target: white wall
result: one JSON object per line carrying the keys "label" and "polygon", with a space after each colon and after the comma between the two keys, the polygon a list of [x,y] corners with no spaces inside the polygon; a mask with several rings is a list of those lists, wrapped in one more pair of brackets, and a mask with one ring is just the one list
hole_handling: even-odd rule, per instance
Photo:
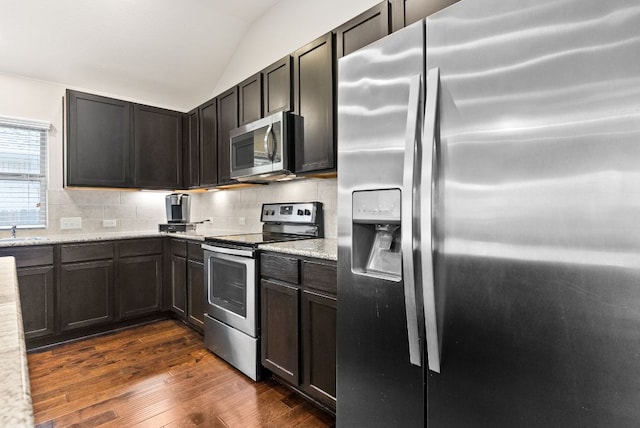
{"label": "white wall", "polygon": [[253,23],[239,44],[227,67],[218,81],[210,98],[223,92],[281,58],[328,32],[380,2],[380,0],[281,0],[264,15]]}

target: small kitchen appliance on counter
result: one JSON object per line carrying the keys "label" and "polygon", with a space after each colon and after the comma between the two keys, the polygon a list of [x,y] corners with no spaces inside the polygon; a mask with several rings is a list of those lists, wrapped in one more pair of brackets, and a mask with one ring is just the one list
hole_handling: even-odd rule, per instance
{"label": "small kitchen appliance on counter", "polygon": [[212,237],[206,237],[203,245],[205,278],[206,284],[205,343],[206,347],[254,380],[260,380],[259,275],[259,253],[258,248],[259,244],[318,238],[324,237],[324,227],[322,202],[308,202],[306,203],[285,203],[263,204],[261,213],[262,233],[243,234]]}
{"label": "small kitchen appliance on counter", "polygon": [[166,209],[167,224],[159,224],[159,232],[180,232],[195,231],[195,224],[190,223],[190,197],[188,194],[180,193],[173,193],[165,197]]}

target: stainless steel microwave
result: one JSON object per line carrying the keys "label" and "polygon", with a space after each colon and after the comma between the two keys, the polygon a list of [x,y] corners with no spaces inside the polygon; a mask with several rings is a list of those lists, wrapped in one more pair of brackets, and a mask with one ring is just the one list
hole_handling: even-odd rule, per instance
{"label": "stainless steel microwave", "polygon": [[250,182],[261,182],[273,180],[291,175],[294,168],[294,147],[296,140],[302,138],[302,128],[303,124],[302,117],[289,112],[280,112],[230,131],[230,154],[231,178],[241,181]]}

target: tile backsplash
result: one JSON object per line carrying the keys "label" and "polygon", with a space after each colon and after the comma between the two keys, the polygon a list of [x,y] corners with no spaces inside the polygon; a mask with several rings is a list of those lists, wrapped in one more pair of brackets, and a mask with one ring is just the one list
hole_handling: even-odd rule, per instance
{"label": "tile backsplash", "polygon": [[[169,192],[120,191],[116,190],[53,189],[48,191],[48,227],[44,229],[18,230],[18,235],[24,236],[122,232],[133,231],[157,231],[159,223],[166,223],[165,208],[165,197]],[[225,233],[229,232],[246,233],[261,231],[260,212],[262,203],[277,202],[294,202],[317,201],[323,202],[325,221],[325,237],[335,238],[337,234],[336,211],[337,183],[335,179],[308,179],[264,185],[202,193],[192,193],[191,204],[191,222],[211,220],[198,226],[198,232],[205,234]],[[82,222],[81,229],[60,229],[60,218],[80,217]],[[116,220],[116,227],[104,227],[103,220]],[[9,231],[0,231],[0,237],[9,236]]]}
{"label": "tile backsplash", "polygon": [[192,220],[199,220],[209,219],[211,221],[198,226],[205,233],[211,233],[231,231],[242,233],[258,232],[261,230],[260,211],[263,203],[278,202],[304,202],[317,201],[322,202],[325,220],[325,237],[333,238],[337,236],[336,208],[337,192],[337,179],[306,179],[271,184],[202,194],[192,202]]}

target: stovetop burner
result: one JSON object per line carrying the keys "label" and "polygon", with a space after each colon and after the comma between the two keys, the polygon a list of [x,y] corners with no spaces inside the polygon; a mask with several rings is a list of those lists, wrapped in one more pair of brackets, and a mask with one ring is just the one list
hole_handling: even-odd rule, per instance
{"label": "stovetop burner", "polygon": [[244,234],[206,237],[204,241],[211,243],[230,243],[239,245],[254,246],[270,243],[291,241],[305,239],[312,239],[316,236],[312,236],[272,233],[267,232],[265,233],[260,233]]}

